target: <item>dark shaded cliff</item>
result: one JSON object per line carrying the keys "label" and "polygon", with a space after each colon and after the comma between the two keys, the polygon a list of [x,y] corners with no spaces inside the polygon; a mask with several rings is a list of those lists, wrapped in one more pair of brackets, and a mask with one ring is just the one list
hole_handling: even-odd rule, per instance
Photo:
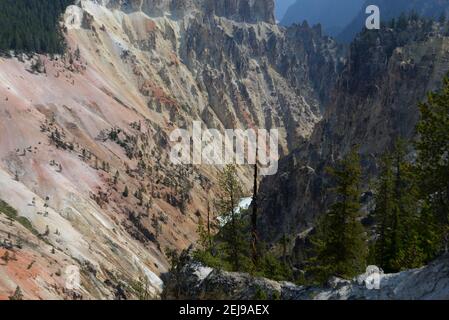
{"label": "dark shaded cliff", "polygon": [[266,178],[261,186],[263,216],[260,223],[261,234],[269,241],[276,242],[285,234],[292,240],[293,254],[297,261],[302,261],[304,238],[313,227],[317,217],[325,213],[331,200],[329,190],[330,184],[324,168],[331,166],[350,151],[352,147],[359,146],[365,177],[365,190],[364,201],[369,200],[371,193],[368,183],[370,179],[377,171],[376,162],[380,155],[390,148],[396,138],[413,138],[418,117],[417,103],[425,98],[426,92],[439,87],[442,79],[449,68],[449,40],[447,28],[431,22],[414,20],[405,26],[364,32],[352,43],[348,61],[331,96],[331,102],[327,105],[324,118],[316,127],[310,140],[281,161],[279,172],[276,176]]}

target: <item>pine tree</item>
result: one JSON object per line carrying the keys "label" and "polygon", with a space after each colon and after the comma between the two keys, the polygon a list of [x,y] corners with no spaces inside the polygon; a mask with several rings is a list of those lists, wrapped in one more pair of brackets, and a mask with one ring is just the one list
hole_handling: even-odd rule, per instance
{"label": "pine tree", "polygon": [[4,261],[5,265],[8,264],[8,263],[10,259],[9,251],[5,251],[4,255],[0,258]]}
{"label": "pine tree", "polygon": [[392,212],[394,204],[393,197],[393,191],[394,187],[393,178],[392,161],[391,156],[387,155],[383,157],[381,165],[381,173],[376,185],[375,208],[374,215],[377,225],[377,229],[378,237],[374,247],[375,263],[383,268],[387,265],[389,260],[390,236],[389,228],[391,221]]}
{"label": "pine tree", "polygon": [[211,237],[206,226],[205,225],[202,218],[200,216],[199,218],[197,230],[197,233],[199,237],[199,244],[201,247],[201,249],[207,252],[210,251],[211,247]]}
{"label": "pine tree", "polygon": [[259,258],[259,248],[257,228],[258,208],[258,180],[257,182],[258,176],[258,148],[256,148],[256,162],[254,166],[253,187],[252,207],[251,222],[251,235],[252,239],[251,248],[252,260],[255,265],[257,265]]}
{"label": "pine tree", "polygon": [[5,52],[9,50],[14,50],[19,53],[21,52],[34,53],[63,53],[65,46],[64,39],[58,22],[61,15],[65,10],[68,5],[73,4],[74,0],[2,0],[0,3],[0,52]]}
{"label": "pine tree", "polygon": [[[427,252],[429,259],[443,249],[447,249],[449,234],[449,77],[445,77],[442,91],[428,93],[427,102],[419,104],[419,108],[421,113],[421,118],[417,126],[417,131],[419,138],[415,145],[418,153],[418,158],[416,162],[416,170],[418,177],[420,189],[420,197],[423,202],[422,219],[430,220],[434,225],[434,230],[423,230],[422,233],[427,234],[430,238],[424,239],[428,245]],[[422,226],[426,226],[426,221],[422,221]]]}
{"label": "pine tree", "polygon": [[120,177],[119,171],[117,170],[114,176],[113,180],[113,184],[116,185],[117,185],[119,177]]}
{"label": "pine tree", "polygon": [[226,223],[221,229],[220,236],[226,251],[226,259],[231,266],[233,271],[247,271],[249,263],[249,241],[248,233],[245,229],[245,221],[237,211],[237,207],[242,195],[242,189],[237,174],[237,168],[233,165],[227,165],[224,169],[219,178],[219,183],[222,195],[218,203],[221,215]]}
{"label": "pine tree", "polygon": [[128,186],[125,186],[125,188],[122,194],[123,196],[123,197],[127,198],[129,195],[129,191]]}
{"label": "pine tree", "polygon": [[207,236],[209,240],[209,244],[208,245],[210,249],[212,246],[213,240],[212,233],[212,229],[211,212],[211,208],[210,203],[211,202],[207,201]]}
{"label": "pine tree", "polygon": [[138,205],[141,206],[143,205],[143,191],[142,189],[138,189],[135,193],[134,195],[136,199],[140,200],[139,201]]}
{"label": "pine tree", "polygon": [[49,226],[47,224],[45,231],[43,235],[45,237],[49,236],[50,232]]}
{"label": "pine tree", "polygon": [[144,276],[140,276],[138,280],[132,283],[132,288],[133,288],[138,300],[143,301],[148,301],[154,299],[154,297],[151,290],[151,283],[146,275],[142,275]]}
{"label": "pine tree", "polygon": [[336,276],[346,278],[351,278],[365,270],[367,258],[367,245],[364,227],[359,220],[361,215],[359,199],[360,195],[360,186],[361,172],[360,159],[356,151],[354,150],[338,164],[336,168],[329,169],[329,172],[336,181],[336,188],[333,190],[336,194],[336,202],[332,205],[330,210],[322,219],[319,223],[317,228],[317,232],[312,238],[313,250],[315,254],[309,261],[309,269],[315,281],[322,282],[326,281],[332,276]]}
{"label": "pine tree", "polygon": [[383,268],[387,272],[397,272],[403,269],[407,269],[422,266],[424,258],[420,242],[418,212],[416,203],[418,198],[415,175],[412,165],[405,160],[406,150],[406,144],[402,141],[398,141],[395,146],[393,152],[385,155],[382,161],[380,177],[376,187],[375,208],[374,214],[377,224],[378,238],[375,245],[375,258],[376,264]]}
{"label": "pine tree", "polygon": [[21,288],[18,286],[17,286],[13,295],[9,297],[9,300],[23,300],[23,296]]}

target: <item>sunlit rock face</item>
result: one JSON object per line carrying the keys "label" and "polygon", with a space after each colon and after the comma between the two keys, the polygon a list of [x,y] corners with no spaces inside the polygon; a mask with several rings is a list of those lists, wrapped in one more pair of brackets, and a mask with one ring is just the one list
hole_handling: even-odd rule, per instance
{"label": "sunlit rock face", "polygon": [[164,279],[165,286],[162,296],[166,299],[209,300],[253,300],[257,298],[258,292],[263,291],[268,299],[297,300],[445,300],[449,299],[449,279],[446,275],[449,271],[449,258],[447,254],[431,263],[427,266],[419,269],[409,270],[394,274],[385,274],[377,266],[369,266],[366,272],[353,279],[347,280],[335,277],[329,280],[326,287],[300,286],[287,282],[278,282],[262,278],[257,278],[245,273],[229,272],[208,268],[193,260],[186,253],[181,256],[181,263],[176,275],[168,274]]}
{"label": "sunlit rock face", "polygon": [[[29,231],[17,221],[11,226],[1,224],[1,234],[21,234],[23,245],[16,262],[12,262],[0,276],[0,298],[9,297],[19,284],[26,298],[73,298],[72,292],[65,290],[64,271],[73,264],[81,270],[82,287],[75,297],[108,299],[137,297],[131,286],[142,277],[149,281],[152,295],[158,295],[161,290],[160,275],[169,269],[165,249],[183,249],[196,241],[199,216],[205,217],[209,201],[216,196],[219,167],[204,165],[173,165],[169,156],[173,143],[169,138],[174,129],[191,129],[193,121],[200,121],[205,128],[230,129],[264,128],[280,130],[280,152],[285,154],[309,137],[315,124],[321,119],[324,102],[329,98],[329,89],[336,80],[341,48],[333,41],[321,35],[321,29],[298,26],[287,29],[273,24],[273,1],[89,1],[83,0],[68,8],[63,18],[64,35],[67,41],[67,54],[62,57],[40,56],[45,67],[33,73],[31,67],[37,57],[0,58],[0,197],[17,210],[19,215],[28,219],[36,232]],[[252,174],[250,166],[241,166],[238,173],[246,192],[250,196]],[[29,265],[36,260],[29,270],[18,272]],[[47,234],[43,242],[36,234]]]}
{"label": "sunlit rock face", "polygon": [[175,16],[181,16],[192,11],[200,11],[205,13],[224,17],[241,22],[262,22],[275,23],[274,12],[274,0],[182,0],[103,0],[97,2],[110,8],[122,10],[126,12],[142,11],[150,16],[161,16],[167,14],[171,14]]}

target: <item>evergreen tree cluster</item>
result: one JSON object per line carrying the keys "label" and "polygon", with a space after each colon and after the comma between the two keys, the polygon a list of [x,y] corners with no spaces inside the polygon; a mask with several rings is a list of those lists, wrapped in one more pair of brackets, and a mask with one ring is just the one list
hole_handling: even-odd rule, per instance
{"label": "evergreen tree cluster", "polygon": [[[246,272],[257,276],[261,276],[276,280],[292,280],[292,274],[289,266],[267,250],[264,243],[258,242],[256,250],[257,259],[254,256],[254,250],[253,231],[251,227],[251,222],[248,218],[248,212],[242,211],[237,211],[237,207],[242,196],[242,191],[241,184],[237,175],[236,167],[232,165],[227,165],[221,174],[219,181],[219,185],[222,193],[221,197],[216,204],[218,211],[222,219],[222,223],[218,226],[208,219],[207,225],[205,225],[201,218],[198,227],[199,243],[199,247],[195,253],[196,259],[211,267],[238,272]],[[211,228],[217,231],[215,235],[211,235]]]}
{"label": "evergreen tree cluster", "polygon": [[419,267],[425,259],[425,252],[423,248],[423,243],[428,240],[428,236],[422,233],[423,229],[431,226],[431,218],[418,214],[416,203],[419,195],[414,166],[405,159],[406,153],[406,143],[399,140],[393,151],[385,155],[381,162],[381,172],[376,185],[376,207],[374,211],[374,216],[377,223],[377,238],[372,252],[374,262],[380,266],[387,272],[394,272],[406,268]]}
{"label": "evergreen tree cluster", "polygon": [[449,78],[445,77],[442,91],[428,93],[427,102],[419,104],[421,119],[417,126],[418,140],[413,144],[417,152],[417,159],[413,163],[405,159],[406,149],[404,142],[400,142],[393,151],[385,157],[377,188],[377,195],[375,216],[378,228],[378,237],[374,250],[374,261],[385,270],[389,272],[395,272],[421,266],[430,261],[440,254],[448,251],[449,237]]}
{"label": "evergreen tree cluster", "polygon": [[[427,101],[419,105],[421,118],[416,128],[418,137],[414,144],[399,140],[391,152],[387,152],[381,160],[380,173],[375,185],[375,208],[373,214],[376,224],[375,237],[371,240],[373,244],[369,247],[368,231],[364,229],[359,219],[361,215],[359,202],[361,176],[360,161],[355,151],[349,154],[331,173],[335,180],[337,186],[334,191],[337,196],[336,202],[318,225],[316,234],[312,237],[313,255],[308,262],[307,270],[311,281],[321,283],[326,281],[332,276],[351,278],[363,272],[369,262],[374,263],[389,273],[422,266],[448,250],[449,242],[449,78],[445,77],[443,90],[429,93]],[[412,149],[417,151],[416,159],[407,159],[408,155],[413,154]]]}
{"label": "evergreen tree cluster", "polygon": [[318,224],[317,231],[312,240],[314,255],[310,258],[308,272],[312,274],[315,281],[324,282],[331,276],[336,276],[344,278],[350,278],[363,272],[366,265],[367,253],[366,236],[366,232],[360,220],[361,216],[360,199],[360,191],[362,171],[360,163],[360,158],[355,149],[334,168],[327,169],[336,182],[336,186],[333,191],[337,195],[337,199],[329,211]]}
{"label": "evergreen tree cluster", "polygon": [[[233,271],[245,272],[277,280],[286,280],[307,283],[323,284],[333,276],[350,279],[364,272],[368,264],[376,264],[388,273],[419,267],[424,265],[448,250],[449,242],[449,77],[444,80],[443,90],[429,93],[426,102],[419,105],[421,118],[416,128],[418,138],[413,142],[398,140],[392,149],[384,154],[379,163],[380,171],[375,180],[374,210],[370,214],[375,222],[375,230],[366,228],[362,223],[363,214],[360,199],[362,192],[362,169],[357,149],[353,150],[332,168],[327,168],[335,187],[329,190],[334,196],[335,200],[329,211],[320,219],[310,240],[311,246],[309,256],[303,267],[305,273],[298,273],[286,258],[285,238],[283,255],[270,250],[264,243],[259,243],[254,260],[251,220],[247,214],[237,213],[235,209],[241,196],[241,188],[234,166],[225,167],[220,180],[222,196],[218,202],[219,212],[226,222],[220,226],[211,226],[209,219],[206,226],[201,219],[197,230],[200,238],[196,258],[208,266]],[[211,229],[216,231],[215,235],[211,235]]]}
{"label": "evergreen tree cluster", "polygon": [[0,3],[0,52],[7,52],[12,49],[17,52],[36,53],[62,53],[64,49],[64,40],[58,23],[61,15],[65,10],[67,6],[73,3],[73,0],[2,0]]}

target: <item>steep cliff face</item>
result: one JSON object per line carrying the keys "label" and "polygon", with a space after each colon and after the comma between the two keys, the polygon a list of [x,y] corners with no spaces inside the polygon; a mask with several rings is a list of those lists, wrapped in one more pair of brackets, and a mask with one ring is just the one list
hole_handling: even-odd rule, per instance
{"label": "steep cliff face", "polygon": [[[335,80],[336,70],[339,62],[334,58],[340,55],[340,48],[330,39],[321,37],[320,30],[297,26],[287,30],[265,24],[240,26],[229,20],[218,19],[212,20],[195,21],[189,24],[185,32],[185,39],[180,46],[180,56],[188,68],[194,73],[201,88],[208,93],[208,102],[210,109],[203,110],[202,117],[211,128],[218,125],[210,116],[211,112],[216,114],[221,124],[228,128],[236,127],[240,122],[246,127],[278,128],[285,139],[280,143],[291,149],[304,137],[308,136],[320,116],[323,103],[328,97],[328,89]],[[232,108],[223,108],[225,104]]]}
{"label": "steep cliff face", "polygon": [[[332,165],[350,151],[352,147],[359,146],[366,182],[377,172],[377,161],[382,153],[390,148],[396,138],[413,138],[415,125],[418,119],[417,103],[425,98],[426,92],[438,88],[449,67],[449,39],[447,35],[447,26],[418,22],[410,22],[407,28],[391,29],[387,28],[377,31],[367,31],[358,37],[351,46],[349,59],[338,81],[323,119],[316,127],[310,139],[281,162],[279,173],[275,176],[266,178],[261,187],[263,219],[260,223],[261,232],[268,240],[277,242],[284,233],[292,238],[293,253],[298,263],[303,257],[304,238],[311,229],[318,216],[325,213],[331,200],[328,192],[330,185],[325,168]],[[366,183],[364,202],[369,200],[371,193]]]}
{"label": "steep cliff face", "polygon": [[274,12],[275,5],[273,0],[259,0],[255,1],[239,0],[220,0],[216,1],[212,0],[96,0],[97,3],[104,5],[110,8],[117,9],[127,12],[134,12],[141,11],[150,16],[154,17],[168,15],[172,15],[175,17],[182,17],[189,13],[196,12],[219,16],[228,18],[238,22],[247,22],[251,23],[260,22],[275,23]]}
{"label": "steep cliff face", "polygon": [[[17,210],[18,215],[10,225],[0,227],[0,240],[6,240],[11,230],[21,230],[0,253],[6,250],[15,253],[18,260],[3,267],[0,279],[0,298],[6,298],[19,285],[27,299],[72,297],[95,298],[132,298],[136,296],[134,285],[139,277],[149,280],[152,295],[161,290],[160,273],[167,271],[166,248],[184,248],[195,241],[198,217],[205,214],[209,198],[214,196],[214,184],[219,168],[208,166],[174,166],[169,159],[170,148],[169,134],[176,128],[191,128],[193,121],[202,121],[204,126],[221,129],[259,127],[281,129],[281,148],[286,153],[309,135],[320,118],[324,103],[329,97],[328,89],[336,78],[340,49],[331,39],[321,36],[321,30],[298,26],[286,29],[273,24],[273,1],[209,0],[176,1],[152,0],[130,1],[85,1],[68,8],[63,19],[68,48],[65,56],[0,57],[0,197]],[[64,270],[73,265],[80,268],[81,288],[72,292],[65,291]],[[250,187],[248,168],[242,167],[240,173],[243,183]]]}
{"label": "steep cliff face", "polygon": [[[243,8],[234,1],[220,1],[216,2],[198,1],[190,3],[181,2],[183,7],[176,13],[176,1],[155,2],[147,1],[137,3],[129,2],[112,2],[104,3],[111,8],[121,8],[130,14],[115,19],[113,28],[105,28],[106,32],[125,32],[125,42],[118,36],[112,40],[126,55],[136,49],[142,54],[150,56],[151,62],[141,61],[142,57],[129,57],[131,65],[151,65],[153,74],[137,75],[137,81],[145,82],[150,76],[178,100],[185,101],[200,111],[198,115],[211,127],[254,127],[279,128],[284,138],[282,142],[284,150],[310,134],[311,130],[320,117],[322,106],[335,80],[342,48],[330,39],[322,36],[320,28],[310,28],[306,26],[297,26],[287,29],[271,24],[271,19],[254,19],[260,23],[243,23],[239,21],[254,21],[245,15],[265,16],[272,6],[272,0],[259,7],[261,2],[246,2],[252,9]],[[86,11],[92,10],[94,16],[103,14],[101,7],[88,2],[82,2]],[[137,24],[154,24],[154,28],[140,30]],[[185,86],[177,78],[189,76]],[[141,15],[145,12],[156,17],[146,19]],[[159,10],[176,16],[158,15]],[[103,15],[110,24],[114,17]],[[154,55],[169,58],[156,61]],[[75,21],[85,19],[87,15],[76,17]],[[178,59],[174,69],[172,58]],[[208,8],[213,5],[214,9],[208,12]],[[218,10],[221,14],[213,14]],[[183,117],[182,111],[178,116]]]}

